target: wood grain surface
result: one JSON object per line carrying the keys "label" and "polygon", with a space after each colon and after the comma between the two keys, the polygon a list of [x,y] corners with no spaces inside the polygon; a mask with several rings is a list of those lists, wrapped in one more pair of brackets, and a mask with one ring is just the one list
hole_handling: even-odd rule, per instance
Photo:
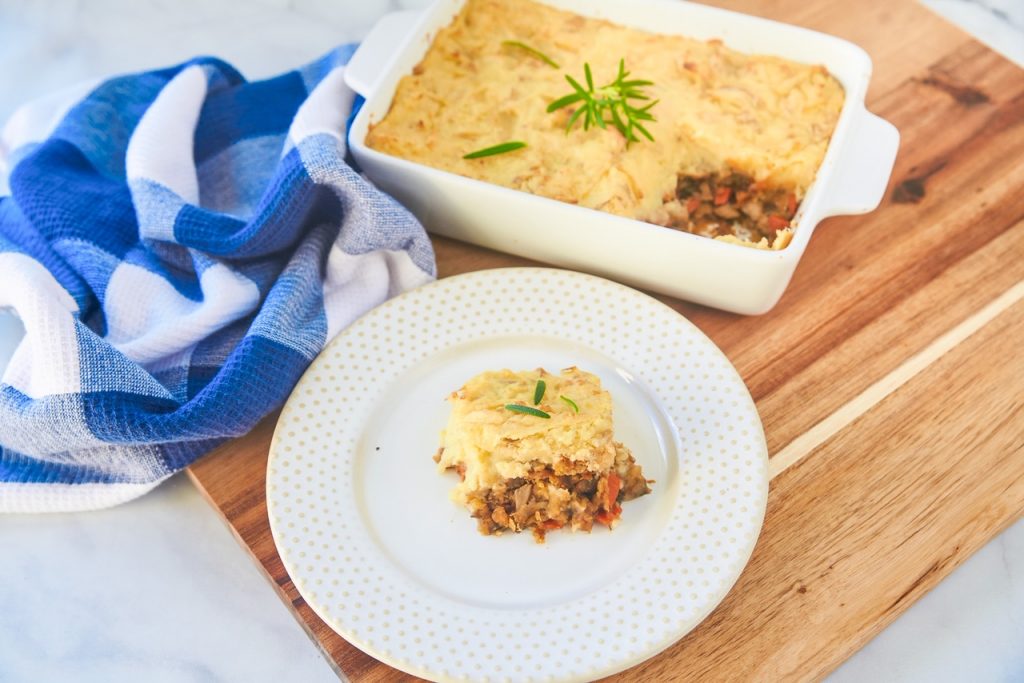
{"label": "wood grain surface", "polygon": [[[749,566],[722,605],[697,629],[661,654],[615,677],[622,680],[803,680],[820,678],[858,649],[983,544],[1024,513],[1024,175],[1024,72],[911,0],[832,3],[821,0],[731,0],[722,6],[817,29],[854,41],[870,52],[875,68],[867,106],[899,127],[903,139],[891,185],[880,209],[866,216],[829,219],[819,226],[785,296],[773,311],[761,317],[742,317],[668,299],[663,300],[695,323],[724,350],[749,386],[764,423],[773,471],[766,524]],[[217,450],[190,468],[191,475],[339,671],[354,682],[409,679],[344,642],[312,613],[286,575],[269,532],[264,491],[267,451],[276,414],[251,433]],[[440,276],[531,262],[439,238],[435,240]]]}

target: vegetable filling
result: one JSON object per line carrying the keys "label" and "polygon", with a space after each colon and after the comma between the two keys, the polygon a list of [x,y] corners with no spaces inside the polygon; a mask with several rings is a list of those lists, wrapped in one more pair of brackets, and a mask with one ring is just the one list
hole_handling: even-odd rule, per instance
{"label": "vegetable filling", "polygon": [[665,203],[667,226],[710,238],[729,236],[776,249],[782,248],[789,242],[791,225],[799,206],[795,194],[790,190],[766,186],[741,173],[728,172],[701,176],[679,175],[674,197]]}
{"label": "vegetable filling", "polygon": [[[590,531],[595,523],[613,528],[622,513],[621,503],[650,493],[649,481],[644,478],[641,468],[625,449],[620,449],[613,471],[605,473],[594,473],[563,458],[550,467],[537,467],[526,476],[506,480],[492,487],[473,492],[467,501],[473,517],[477,519],[479,531],[485,535],[500,535],[505,531],[519,532],[530,529],[536,541],[543,544],[547,531],[568,527],[575,531]],[[464,474],[455,466],[456,473]],[[434,461],[441,459],[439,452]]]}

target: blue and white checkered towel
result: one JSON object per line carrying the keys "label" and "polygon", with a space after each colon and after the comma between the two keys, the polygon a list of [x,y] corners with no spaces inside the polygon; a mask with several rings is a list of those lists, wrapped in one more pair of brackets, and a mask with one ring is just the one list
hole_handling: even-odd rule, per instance
{"label": "blue and white checkered towel", "polygon": [[343,47],[311,65],[269,80],[250,83],[223,61],[203,57],[172,68],[116,78],[24,107],[4,127],[0,149],[0,306],[14,309],[26,331],[0,381],[0,511],[50,511],[101,508],[137,497],[228,438],[243,434],[285,399],[302,372],[332,336],[370,308],[436,276],[432,248],[421,226],[405,209],[370,185],[346,163],[345,133],[354,95],[343,83],[343,70],[353,47]]}

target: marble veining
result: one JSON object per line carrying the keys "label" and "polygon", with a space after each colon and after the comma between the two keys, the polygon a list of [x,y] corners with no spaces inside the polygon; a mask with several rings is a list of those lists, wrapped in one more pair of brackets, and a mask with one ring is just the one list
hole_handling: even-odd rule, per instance
{"label": "marble veining", "polygon": [[[179,476],[144,498],[111,510],[85,514],[0,518],[0,681],[330,681],[336,674],[214,512],[185,478]],[[339,43],[358,40],[384,12],[425,6],[429,0],[249,0],[246,4],[215,0],[143,0],[139,2],[57,0],[0,2],[0,121],[6,118],[20,102],[90,78],[166,65],[200,54],[214,54],[231,62],[250,78],[267,76],[310,61]],[[831,675],[831,681],[1024,681],[1024,521],[1019,522],[981,550]],[[1024,3],[1019,0],[924,0],[926,4],[1024,66]],[[5,364],[21,326],[0,310],[0,367]]]}

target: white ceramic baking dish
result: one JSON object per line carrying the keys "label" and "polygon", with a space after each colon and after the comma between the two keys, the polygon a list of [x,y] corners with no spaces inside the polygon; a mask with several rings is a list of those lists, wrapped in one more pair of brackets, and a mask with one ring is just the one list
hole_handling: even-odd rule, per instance
{"label": "white ceramic baking dish", "polygon": [[364,144],[369,125],[385,117],[399,80],[421,60],[438,30],[450,23],[466,0],[440,0],[424,11],[388,14],[375,26],[351,60],[344,75],[348,85],[367,99],[350,128],[349,144],[356,161],[374,182],[408,207],[431,232],[564,267],[599,274],[631,285],[739,313],[760,314],[770,310],[782,295],[817,224],[828,216],[866,213],[876,208],[884,194],[898,148],[899,134],[893,125],[865,110],[864,101],[872,67],[868,54],[852,43],[814,31],[694,3],[671,0],[543,0],[546,4],[648,31],[683,35],[700,39],[721,38],[727,46],[746,53],[775,55],[804,63],[824,64],[845,88],[845,102],[822,165],[795,218],[793,242],[781,251],[764,251],[726,243],[478,181],[377,152]]}

